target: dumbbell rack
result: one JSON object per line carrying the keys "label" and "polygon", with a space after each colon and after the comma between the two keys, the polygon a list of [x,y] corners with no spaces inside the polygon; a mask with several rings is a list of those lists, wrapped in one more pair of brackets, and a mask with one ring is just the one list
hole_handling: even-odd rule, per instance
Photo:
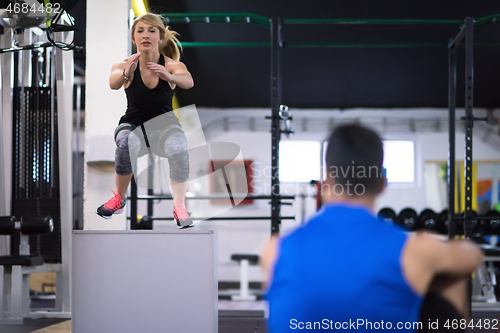
{"label": "dumbbell rack", "polygon": [[[485,239],[480,239],[485,235],[500,235],[500,214],[495,211],[491,211],[483,215],[478,215],[471,210],[471,225],[472,239],[480,244],[485,255],[485,261],[476,271],[471,281],[471,303],[475,308],[494,307],[498,307],[500,304],[495,294],[495,288],[497,281],[494,266],[494,262],[500,262],[500,248],[496,246],[492,246],[487,243]],[[396,223],[406,228],[411,232],[419,230],[428,230],[440,233],[442,237],[448,238],[443,234],[447,234],[451,228],[458,234],[463,234],[463,224],[465,220],[463,215],[452,214],[452,219],[453,223],[450,224],[448,219],[450,214],[445,210],[438,214],[429,209],[424,209],[418,216],[415,210],[410,208],[402,209],[398,216],[392,208],[384,207],[378,213],[379,218],[389,223]],[[433,220],[433,223],[427,223],[428,220]]]}

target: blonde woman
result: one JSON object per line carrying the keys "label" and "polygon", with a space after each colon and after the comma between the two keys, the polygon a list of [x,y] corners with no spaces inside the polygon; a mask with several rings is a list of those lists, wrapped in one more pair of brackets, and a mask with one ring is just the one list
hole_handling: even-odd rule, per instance
{"label": "blonde woman", "polygon": [[[180,60],[179,42],[176,37],[177,33],[168,29],[159,15],[148,13],[135,19],[131,30],[132,42],[137,46],[137,53],[113,65],[109,81],[110,88],[116,90],[124,87],[128,103],[125,115],[121,117],[115,132],[116,149],[115,154],[115,181],[117,190],[113,191],[114,197],[99,207],[96,212],[99,216],[108,219],[124,210],[126,192],[132,176],[132,161],[144,154],[151,144],[152,150],[167,158],[170,166],[170,176],[174,201],[174,217],[179,228],[187,228],[194,225],[186,211],[184,202],[189,174],[189,159],[186,138],[172,107],[173,90],[177,87],[190,90],[194,84],[191,74]],[[161,119],[161,125],[145,132],[143,124],[154,118]],[[138,137],[133,130],[140,126],[145,137]]]}

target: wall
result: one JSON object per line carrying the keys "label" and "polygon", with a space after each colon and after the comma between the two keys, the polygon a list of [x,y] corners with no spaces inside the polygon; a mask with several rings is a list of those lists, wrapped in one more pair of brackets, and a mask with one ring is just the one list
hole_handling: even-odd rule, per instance
{"label": "wall", "polygon": [[[328,123],[327,119],[334,113],[336,124],[346,122],[351,118],[355,118],[379,130],[384,139],[413,139],[416,144],[416,183],[408,185],[389,185],[377,201],[376,210],[386,206],[392,207],[397,211],[409,206],[419,211],[429,206],[423,176],[425,161],[448,160],[448,136],[446,123],[424,130],[417,121],[417,131],[412,132],[407,128],[402,128],[400,123],[397,130],[389,128],[384,131],[373,124],[386,117],[388,123],[408,118],[409,113],[384,110],[350,112],[320,111],[319,121],[313,117],[313,112],[294,111],[294,119],[295,135],[289,139],[283,137],[283,140],[324,140],[328,134],[328,128],[315,128],[321,123]],[[264,175],[264,169],[270,165],[271,155],[270,135],[269,130],[270,122],[259,124],[260,119],[270,112],[261,110],[240,110],[220,111],[213,109],[198,109],[207,137],[207,141],[232,142],[239,145],[244,159],[250,159],[256,162],[254,173],[258,169],[260,174],[255,183],[263,186],[259,190],[269,193],[269,177]],[[239,280],[238,265],[230,260],[231,253],[248,253],[259,254],[270,235],[270,221],[234,221],[206,221],[199,224],[201,228],[216,229],[219,234],[219,280],[230,281]],[[259,200],[250,205],[239,205],[221,216],[270,216],[269,200]],[[474,144],[474,159],[500,159],[500,151],[493,148],[491,144],[483,142],[484,134],[478,125],[475,129]],[[282,206],[282,216],[296,216],[296,221],[283,221],[281,231],[286,233],[301,225],[302,199],[298,196],[292,206]],[[218,209],[212,207],[206,202],[189,201],[188,209],[199,216],[205,216]],[[411,117],[423,117],[440,119],[445,122],[447,115],[446,110],[412,110]],[[456,160],[464,157],[464,135],[457,124],[456,145]],[[305,200],[305,216],[310,217],[315,211],[314,198],[310,197]],[[259,267],[250,267],[250,281],[261,281],[262,273]],[[307,193],[308,184],[296,184],[282,183],[282,193],[288,184],[289,193],[295,189],[303,189]],[[257,119],[246,126],[242,119],[247,115]],[[302,120],[305,114],[310,117],[305,126]],[[204,183],[202,188],[208,188],[209,184]],[[224,118],[230,119],[225,124]]]}
{"label": "wall", "polygon": [[129,54],[129,27],[128,22],[130,1],[124,0],[87,0],[86,58],[86,74],[85,151],[86,163],[85,168],[84,229],[125,229],[126,223],[125,214],[115,216],[110,220],[104,220],[95,214],[96,208],[112,197],[110,190],[115,190],[114,177],[114,144],[113,133],[120,117],[126,110],[126,99],[123,89],[114,91],[109,88],[109,76],[112,65],[116,62],[127,58]]}
{"label": "wall", "polygon": [[[388,205],[397,211],[409,206],[419,211],[433,204],[426,199],[425,186],[423,180],[423,171],[425,161],[447,161],[448,157],[448,133],[422,133],[416,135],[417,155],[421,155],[417,160],[417,168],[418,178],[416,184],[411,186],[389,186],[377,202],[377,210]],[[496,150],[482,141],[483,137],[480,135],[474,135],[473,140],[473,160],[492,160],[500,158],[500,150]],[[455,151],[457,161],[464,159],[465,145],[465,137],[464,133],[457,133]],[[444,207],[430,207],[438,210]]]}

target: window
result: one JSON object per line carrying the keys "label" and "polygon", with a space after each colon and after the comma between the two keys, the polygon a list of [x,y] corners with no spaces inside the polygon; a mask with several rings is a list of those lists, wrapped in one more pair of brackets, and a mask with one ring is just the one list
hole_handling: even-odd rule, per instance
{"label": "window", "polygon": [[[415,181],[415,146],[413,141],[409,140],[383,140],[384,154],[384,159],[383,166],[386,170],[387,177],[389,183],[411,183]],[[324,145],[323,163],[326,165],[326,152],[329,143],[325,140]],[[326,179],[326,169],[323,172],[323,179]]]}
{"label": "window", "polygon": [[281,182],[309,182],[312,180],[319,180],[320,174],[320,167],[321,145],[320,141],[280,141],[279,162],[279,177]]}
{"label": "window", "polygon": [[409,140],[383,140],[384,152],[384,165],[389,183],[412,183],[415,179],[415,151],[414,142]]}

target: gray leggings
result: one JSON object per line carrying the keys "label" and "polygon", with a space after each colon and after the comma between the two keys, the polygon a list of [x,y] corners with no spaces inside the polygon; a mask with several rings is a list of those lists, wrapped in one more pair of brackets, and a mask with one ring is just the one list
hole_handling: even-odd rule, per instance
{"label": "gray leggings", "polygon": [[[146,127],[146,136],[137,133],[142,133],[141,127],[137,128],[133,125],[125,123],[118,125],[115,131],[115,141],[116,145],[115,156],[115,170],[118,175],[128,175],[133,172],[132,163],[142,156],[150,152],[156,155],[168,158],[170,169],[170,179],[177,182],[186,182],[189,178],[189,155],[187,149],[187,143],[185,135],[181,128],[177,126],[173,126],[156,130],[151,130]],[[146,137],[150,147],[149,150],[146,144]]]}

